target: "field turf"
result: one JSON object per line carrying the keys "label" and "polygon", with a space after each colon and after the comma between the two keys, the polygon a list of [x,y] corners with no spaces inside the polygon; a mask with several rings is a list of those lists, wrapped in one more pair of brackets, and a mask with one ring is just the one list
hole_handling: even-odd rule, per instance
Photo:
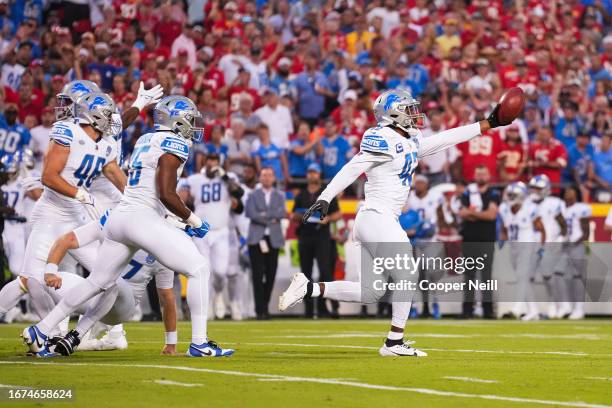
{"label": "field turf", "polygon": [[[107,352],[78,352],[70,358],[36,359],[26,357],[18,335],[24,324],[0,326],[0,406],[159,407],[193,406],[210,407],[428,407],[498,407],[551,406],[592,407],[612,406],[612,320],[519,322],[511,321],[418,321],[409,323],[409,338],[417,341],[416,346],[429,352],[428,358],[382,358],[376,353],[385,335],[388,322],[381,320],[312,321],[280,319],[267,322],[210,322],[209,334],[222,345],[237,348],[232,358],[201,359],[159,356],[164,332],[160,323],[131,323],[126,325],[130,345],[128,350]],[[43,388],[74,388],[73,402],[7,402],[6,391],[11,386]],[[184,353],[189,341],[189,324],[181,323],[179,328],[180,350]]]}

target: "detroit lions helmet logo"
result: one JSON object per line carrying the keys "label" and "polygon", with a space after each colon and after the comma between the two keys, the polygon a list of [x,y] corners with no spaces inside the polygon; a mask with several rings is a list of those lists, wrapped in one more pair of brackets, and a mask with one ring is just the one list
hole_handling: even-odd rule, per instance
{"label": "detroit lions helmet logo", "polygon": [[88,106],[89,110],[91,110],[95,107],[98,106],[102,106],[106,105],[106,101],[103,97],[99,96],[98,96],[94,98],[94,99]]}
{"label": "detroit lions helmet logo", "polygon": [[82,94],[91,93],[92,91],[91,89],[87,88],[84,84],[80,82],[75,82],[71,88],[71,92],[74,94]]}
{"label": "detroit lions helmet logo", "polygon": [[401,97],[395,94],[390,94],[387,98],[384,105],[384,111],[389,110],[394,102],[397,102],[401,100]]}
{"label": "detroit lions helmet logo", "polygon": [[171,116],[176,116],[182,111],[190,108],[190,107],[186,102],[182,100],[178,100],[175,104],[173,109],[170,112]]}

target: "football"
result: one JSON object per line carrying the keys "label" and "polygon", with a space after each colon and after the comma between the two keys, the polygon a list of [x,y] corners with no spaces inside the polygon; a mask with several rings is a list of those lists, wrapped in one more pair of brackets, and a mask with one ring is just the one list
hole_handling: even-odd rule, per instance
{"label": "football", "polygon": [[513,87],[506,91],[501,98],[499,102],[500,107],[498,112],[498,116],[500,123],[510,124],[523,110],[525,102],[525,96],[523,90],[518,87]]}

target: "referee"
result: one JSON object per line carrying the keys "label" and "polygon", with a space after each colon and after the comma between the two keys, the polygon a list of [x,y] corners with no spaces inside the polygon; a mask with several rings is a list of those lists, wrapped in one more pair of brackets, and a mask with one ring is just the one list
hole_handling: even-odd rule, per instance
{"label": "referee", "polygon": [[[306,224],[302,224],[302,217],[305,211],[313,205],[323,190],[321,176],[321,168],[317,163],[313,163],[308,166],[306,175],[307,185],[295,198],[292,219],[298,224],[296,232],[298,240],[298,248],[301,272],[311,281],[314,261],[316,259],[319,272],[319,281],[333,281],[333,275],[331,266],[332,254],[332,241],[329,223],[339,220],[342,216],[336,198],[332,200],[329,206],[328,215],[321,221],[318,214],[313,214]],[[317,297],[317,317],[325,317],[330,315],[325,306],[325,299]],[[309,318],[314,318],[314,299],[310,298],[304,300],[305,304],[305,315]]]}

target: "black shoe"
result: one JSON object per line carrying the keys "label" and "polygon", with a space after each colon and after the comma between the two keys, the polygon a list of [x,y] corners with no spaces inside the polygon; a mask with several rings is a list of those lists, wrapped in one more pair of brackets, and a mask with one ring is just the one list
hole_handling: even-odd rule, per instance
{"label": "black shoe", "polygon": [[65,337],[59,340],[55,346],[54,351],[64,356],[68,356],[74,353],[75,349],[77,348],[80,343],[79,333],[75,330],[71,330]]}
{"label": "black shoe", "polygon": [[60,336],[55,336],[48,340],[48,346],[51,347],[57,345],[58,342],[64,338]]}

